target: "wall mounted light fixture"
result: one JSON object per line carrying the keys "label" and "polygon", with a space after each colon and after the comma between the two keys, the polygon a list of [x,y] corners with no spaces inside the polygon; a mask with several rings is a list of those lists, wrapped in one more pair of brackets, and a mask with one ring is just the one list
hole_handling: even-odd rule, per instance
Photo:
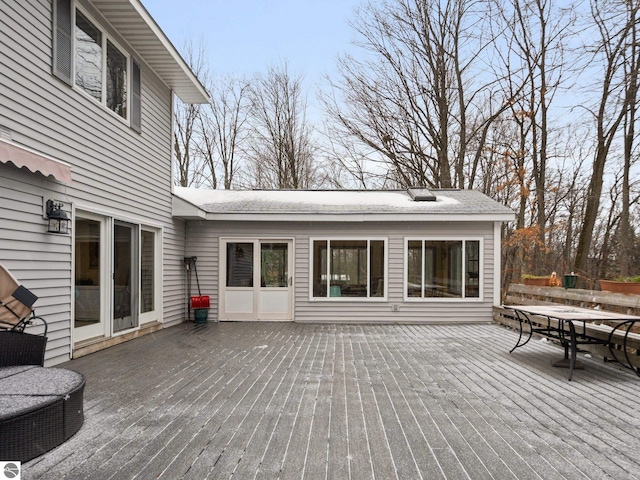
{"label": "wall mounted light fixture", "polygon": [[47,216],[49,221],[48,232],[58,234],[68,234],[69,230],[70,220],[66,213],[61,209],[65,204],[55,202],[52,200],[47,200],[46,207]]}

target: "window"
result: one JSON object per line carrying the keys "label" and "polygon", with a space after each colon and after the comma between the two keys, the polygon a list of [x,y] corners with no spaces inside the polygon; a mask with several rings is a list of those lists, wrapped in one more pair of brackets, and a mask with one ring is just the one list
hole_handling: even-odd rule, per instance
{"label": "window", "polygon": [[53,74],[69,85],[74,85],[125,120],[130,120],[132,129],[141,132],[140,112],[141,90],[140,66],[110,38],[104,32],[101,28],[79,9],[74,9],[72,0],[54,0]]}
{"label": "window", "polygon": [[107,61],[106,96],[107,107],[122,117],[127,119],[127,57],[123,54],[109,41],[107,41]]}
{"label": "window", "polygon": [[155,308],[155,260],[156,256],[155,247],[156,240],[155,236],[155,232],[148,230],[141,230],[140,253],[141,258],[140,269],[140,299],[140,313],[152,312]]}
{"label": "window", "polygon": [[227,260],[226,287],[253,287],[253,243],[228,242],[227,245]]}
{"label": "window", "polygon": [[312,294],[314,298],[337,298],[348,297],[371,298],[383,298],[385,290],[386,250],[385,240],[359,240],[355,239],[335,240],[323,240],[312,241],[312,278],[313,289]]}
{"label": "window", "polygon": [[102,34],[81,12],[77,11],[76,16],[75,41],[75,84],[98,101],[102,102]]}
{"label": "window", "polygon": [[407,241],[406,268],[406,298],[480,298],[480,240],[437,240],[417,239]]}

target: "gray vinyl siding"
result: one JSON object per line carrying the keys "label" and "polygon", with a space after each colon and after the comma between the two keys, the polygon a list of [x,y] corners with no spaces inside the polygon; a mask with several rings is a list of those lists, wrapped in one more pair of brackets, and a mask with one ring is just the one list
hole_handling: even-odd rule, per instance
{"label": "gray vinyl siding", "polygon": [[71,235],[53,235],[45,233],[47,226],[42,214],[43,202],[43,194],[56,198],[60,193],[50,187],[56,187],[55,183],[44,179],[41,175],[26,173],[12,166],[0,167],[0,204],[3,208],[3,214],[0,218],[0,262],[26,287],[34,292],[39,298],[35,305],[35,312],[47,320],[49,326],[46,358],[54,363],[68,359],[71,352],[70,341],[71,291]]}
{"label": "gray vinyl siding", "polygon": [[[295,285],[294,318],[296,322],[401,323],[488,322],[492,319],[494,250],[493,222],[471,223],[442,222],[400,223],[349,223],[301,222],[297,223],[259,222],[223,222],[189,221],[187,225],[187,255],[198,257],[198,270],[203,294],[211,295],[211,313],[217,316],[219,288],[218,253],[220,238],[240,237],[263,238],[294,238]],[[405,238],[410,237],[464,237],[483,238],[483,296],[481,302],[475,299],[440,301],[430,299],[426,301],[404,301],[404,264]],[[336,237],[367,238],[386,238],[388,253],[388,295],[385,301],[352,298],[348,301],[309,300],[310,266],[310,238],[334,238]],[[394,304],[399,306],[399,311],[391,311]]]}
{"label": "gray vinyl siding", "polygon": [[186,318],[186,303],[184,253],[185,223],[181,220],[174,220],[173,228],[166,229],[164,233],[163,244],[163,250],[164,266],[162,283],[163,287],[163,323],[167,326],[184,321]]}
{"label": "gray vinyl siding", "polygon": [[52,28],[50,0],[8,0],[0,3],[0,132],[9,132],[11,141],[71,165],[73,184],[68,187],[51,178],[18,169],[12,165],[0,164],[0,200],[7,213],[0,218],[0,261],[25,280],[40,298],[37,303],[38,313],[45,313],[50,324],[49,344],[46,357],[49,365],[67,360],[71,351],[70,334],[72,237],[47,234],[42,212],[42,199],[53,198],[65,202],[65,209],[70,216],[75,208],[162,229],[164,265],[163,307],[165,323],[182,322],[185,303],[183,286],[184,224],[171,218],[171,118],[172,92],[99,16],[100,26],[140,62],[142,82],[142,133],[137,133],[124,121],[78,89],[71,88],[52,75],[51,56]]}

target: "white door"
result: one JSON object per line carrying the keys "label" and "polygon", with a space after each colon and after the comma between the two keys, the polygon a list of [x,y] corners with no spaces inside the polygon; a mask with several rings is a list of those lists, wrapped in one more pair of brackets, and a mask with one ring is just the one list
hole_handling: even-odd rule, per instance
{"label": "white door", "polygon": [[108,309],[105,308],[108,298],[105,286],[109,284],[109,280],[105,249],[106,239],[106,218],[88,213],[77,212],[74,230],[74,266],[75,270],[74,281],[74,343],[96,337],[105,336],[107,329],[107,317]]}
{"label": "white door", "polygon": [[223,239],[221,243],[220,298],[219,320],[260,320],[291,321],[293,317],[292,313],[293,287],[293,241],[277,239]]}

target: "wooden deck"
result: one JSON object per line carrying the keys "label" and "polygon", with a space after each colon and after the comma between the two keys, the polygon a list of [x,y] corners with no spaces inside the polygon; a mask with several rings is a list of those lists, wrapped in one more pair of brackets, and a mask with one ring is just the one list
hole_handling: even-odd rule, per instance
{"label": "wooden deck", "polygon": [[575,372],[573,382],[566,381],[566,370],[552,368],[551,361],[562,354],[560,347],[537,339],[512,354],[507,353],[517,340],[517,333],[496,324],[478,325],[428,326],[304,325],[287,323],[189,323],[163,330],[64,364],[86,375],[84,426],[69,442],[23,466],[23,478],[106,479],[110,478],[173,479],[235,478],[384,479],[635,479],[640,477],[640,379],[633,372],[580,355],[586,369]]}

